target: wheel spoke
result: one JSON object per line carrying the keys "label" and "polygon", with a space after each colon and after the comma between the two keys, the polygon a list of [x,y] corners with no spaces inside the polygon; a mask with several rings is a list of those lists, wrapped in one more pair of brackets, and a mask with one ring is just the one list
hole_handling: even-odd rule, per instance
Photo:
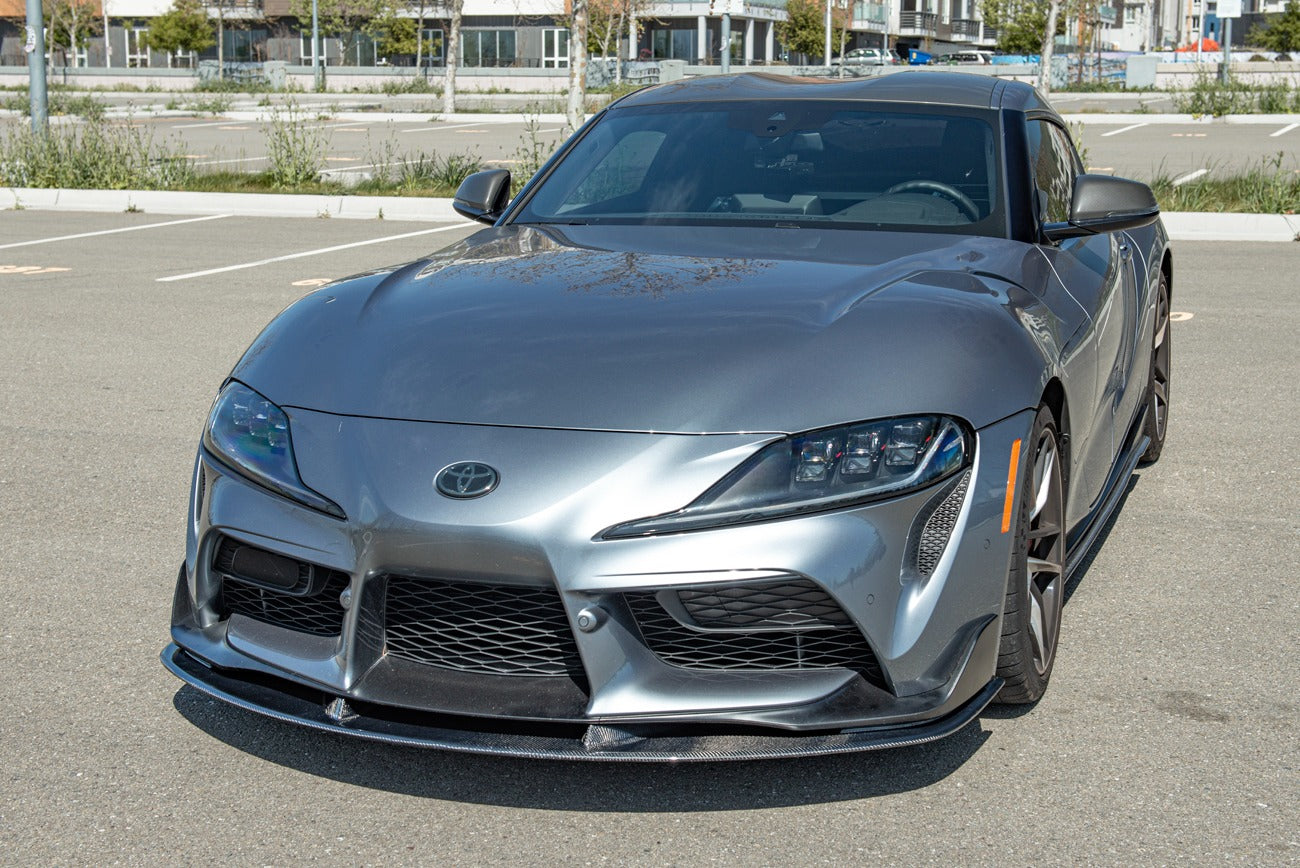
{"label": "wheel spoke", "polygon": [[1027,536],[1028,540],[1032,541],[1046,538],[1060,534],[1060,528],[1058,524],[1044,522],[1039,525],[1030,531]]}
{"label": "wheel spoke", "polygon": [[[1045,648],[1045,628],[1042,602],[1038,596],[1031,593],[1030,602],[1029,627],[1029,635],[1033,651],[1034,660],[1040,671],[1044,668]],[[1031,581],[1031,589],[1034,587]]]}
{"label": "wheel spoke", "polygon": [[1056,454],[1054,447],[1044,448],[1035,467],[1035,502],[1031,514],[1031,520],[1038,517],[1047,503],[1051,493]]}
{"label": "wheel spoke", "polygon": [[1034,574],[1049,573],[1058,575],[1063,572],[1063,566],[1058,562],[1030,556],[1027,560],[1027,565],[1032,575]]}

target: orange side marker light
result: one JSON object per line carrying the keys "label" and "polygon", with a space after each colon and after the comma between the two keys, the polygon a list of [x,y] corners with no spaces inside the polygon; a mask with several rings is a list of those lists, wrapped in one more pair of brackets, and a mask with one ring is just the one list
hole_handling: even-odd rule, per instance
{"label": "orange side marker light", "polygon": [[1012,445],[1008,473],[1001,532],[1005,534],[1010,530],[1011,520],[1018,469],[1021,443],[1021,439],[1017,438]]}

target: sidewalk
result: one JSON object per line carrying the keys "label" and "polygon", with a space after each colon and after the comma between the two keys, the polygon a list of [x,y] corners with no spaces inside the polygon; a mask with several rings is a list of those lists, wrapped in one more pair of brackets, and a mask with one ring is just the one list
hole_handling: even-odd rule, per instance
{"label": "sidewalk", "polygon": [[[37,189],[33,188],[0,188],[0,208],[102,212],[134,211],[157,214],[203,215],[220,214],[254,217],[276,217],[362,219],[428,222],[459,222],[464,220],[451,207],[451,199],[410,197],[259,194]],[[1238,241],[1293,242],[1300,238],[1300,215],[1243,214],[1167,212],[1161,216],[1173,241]]]}

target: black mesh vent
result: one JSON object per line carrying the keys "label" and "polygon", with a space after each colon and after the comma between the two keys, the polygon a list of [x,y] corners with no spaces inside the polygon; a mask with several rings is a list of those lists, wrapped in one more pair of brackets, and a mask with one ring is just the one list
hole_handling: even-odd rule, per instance
{"label": "black mesh vent", "polygon": [[845,626],[850,623],[848,616],[826,592],[809,580],[799,580],[787,583],[729,587],[700,590],[680,590],[675,593],[694,623],[704,628],[787,627]]}
{"label": "black mesh vent", "polygon": [[[340,603],[339,596],[350,584],[350,577],[345,573],[302,562],[297,562],[226,538],[222,540],[214,556],[212,569],[222,576],[219,614],[222,618],[237,614],[295,631],[320,636],[339,636],[345,612]],[[232,574],[232,566],[244,561],[250,550],[268,562],[292,561],[299,582],[292,588],[273,588],[256,582],[251,577]],[[242,550],[244,558],[237,557],[237,550]]]}
{"label": "black mesh vent", "polygon": [[659,603],[654,592],[624,594],[648,646],[659,658],[672,665],[693,670],[801,670],[842,667],[855,670],[875,684],[883,683],[879,665],[860,632],[850,625],[821,629],[775,630],[766,629],[749,632],[701,632],[684,626]]}
{"label": "black mesh vent", "polygon": [[933,572],[947,546],[964,501],[970,478],[970,471],[966,471],[952,490],[934,510],[925,523],[917,544],[915,563],[918,575],[923,578],[928,578]]}
{"label": "black mesh vent", "polygon": [[389,576],[386,603],[386,651],[390,655],[420,663],[468,672],[525,676],[569,676],[579,680],[584,676],[577,650],[560,597],[554,588],[453,582]]}
{"label": "black mesh vent", "polygon": [[338,636],[341,632],[344,612],[338,597],[349,584],[348,575],[330,570],[327,579],[320,592],[306,596],[297,596],[251,585],[229,577],[223,578],[222,586],[223,616],[238,614],[288,629],[319,636]]}

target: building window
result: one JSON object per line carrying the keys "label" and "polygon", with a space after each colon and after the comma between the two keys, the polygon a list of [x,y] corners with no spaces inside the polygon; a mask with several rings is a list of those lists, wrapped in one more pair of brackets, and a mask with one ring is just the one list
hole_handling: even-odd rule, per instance
{"label": "building window", "polygon": [[545,29],[543,33],[543,50],[542,67],[547,68],[566,68],[569,64],[569,52],[568,48],[569,34],[568,29]]}
{"label": "building window", "polygon": [[422,34],[424,58],[423,63],[430,66],[441,66],[444,62],[444,31],[440,28],[422,28]]}
{"label": "building window", "polygon": [[673,29],[671,30],[653,30],[651,36],[653,57],[657,59],[681,59],[693,62],[696,56],[696,44],[697,34],[695,29]]}
{"label": "building window", "polygon": [[149,51],[146,44],[148,28],[132,27],[125,30],[126,44],[127,66],[131,68],[146,67],[150,66]]}
{"label": "building window", "polygon": [[505,67],[514,66],[516,59],[516,35],[514,30],[475,30],[463,32],[462,64],[467,67]]}

